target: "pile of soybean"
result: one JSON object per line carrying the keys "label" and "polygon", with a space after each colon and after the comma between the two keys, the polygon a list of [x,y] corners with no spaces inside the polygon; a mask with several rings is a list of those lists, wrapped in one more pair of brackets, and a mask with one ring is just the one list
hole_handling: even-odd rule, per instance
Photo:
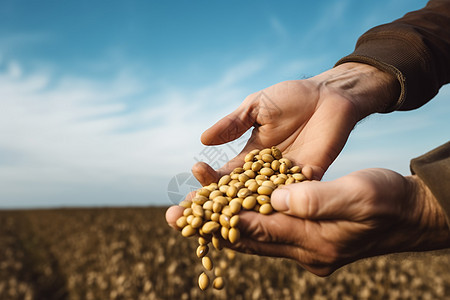
{"label": "pile of soybean", "polygon": [[[224,241],[229,241],[232,245],[240,240],[240,232],[237,227],[239,223],[239,214],[240,210],[255,211],[266,215],[273,212],[270,197],[273,191],[278,187],[307,180],[307,178],[302,174],[300,166],[294,166],[290,160],[282,157],[281,151],[275,147],[260,150],[256,149],[248,153],[245,157],[245,162],[242,167],[235,168],[229,175],[223,175],[217,183],[212,183],[197,190],[194,197],[189,200],[183,200],[179,205],[185,208],[182,216],[176,221],[177,226],[182,229],[181,233],[185,237],[197,235],[199,244],[196,253],[201,260],[205,271],[214,275],[214,279],[212,283],[213,288],[220,289],[224,288],[223,270],[219,267],[214,267],[211,259],[208,255],[210,242],[218,250],[222,250]],[[204,271],[198,278],[199,287],[204,290],[210,286],[210,278]]]}

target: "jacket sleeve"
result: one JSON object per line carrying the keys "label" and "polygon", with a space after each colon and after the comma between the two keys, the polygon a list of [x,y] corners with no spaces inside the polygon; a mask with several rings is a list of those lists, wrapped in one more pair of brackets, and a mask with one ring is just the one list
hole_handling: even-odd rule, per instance
{"label": "jacket sleeve", "polygon": [[380,25],[369,30],[358,39],[354,52],[338,61],[336,65],[348,62],[359,62],[369,64],[395,75],[400,82],[401,92],[397,102],[386,108],[383,112],[390,112],[394,110],[411,110],[419,107],[431,100],[438,92],[441,86],[450,82],[450,0],[431,0],[423,9],[408,13],[403,17],[388,24]]}
{"label": "jacket sleeve", "polygon": [[450,142],[447,143],[419,157],[412,160],[410,165],[412,173],[420,177],[429,188],[442,207],[447,217],[447,223],[450,227]]}

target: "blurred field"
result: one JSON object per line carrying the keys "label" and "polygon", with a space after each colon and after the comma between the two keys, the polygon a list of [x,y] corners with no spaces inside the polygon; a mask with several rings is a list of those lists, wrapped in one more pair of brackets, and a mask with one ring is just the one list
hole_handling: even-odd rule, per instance
{"label": "blurred field", "polygon": [[[225,290],[201,292],[197,286],[197,275],[203,271],[199,261],[195,254],[196,240],[183,238],[167,226],[164,220],[164,208],[70,209],[23,211],[0,211],[0,299],[229,299],[450,299],[450,251],[444,251],[416,254],[393,255],[364,260],[350,265],[336,272],[328,278],[321,278],[304,271],[292,261],[238,254],[234,259],[228,260],[227,283]],[[226,260],[227,254],[222,250],[216,254],[214,261]]]}

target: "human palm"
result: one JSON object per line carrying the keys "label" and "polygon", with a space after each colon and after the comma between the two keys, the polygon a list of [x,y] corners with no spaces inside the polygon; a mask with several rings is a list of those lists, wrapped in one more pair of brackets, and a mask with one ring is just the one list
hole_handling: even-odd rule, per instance
{"label": "human palm", "polygon": [[242,165],[243,157],[250,150],[276,146],[282,151],[284,156],[289,158],[298,165],[304,167],[303,172],[308,178],[320,179],[328,167],[335,159],[344,145],[352,129],[358,120],[355,114],[354,104],[336,90],[322,86],[316,80],[303,80],[287,81],[279,83],[247,97],[237,109],[204,132],[201,138],[202,142],[207,145],[213,145],[222,144],[236,139],[253,126],[252,134],[242,152],[219,170],[217,176],[205,165],[201,163],[193,167],[193,172],[203,185],[217,180],[218,176],[229,172],[236,167]]}

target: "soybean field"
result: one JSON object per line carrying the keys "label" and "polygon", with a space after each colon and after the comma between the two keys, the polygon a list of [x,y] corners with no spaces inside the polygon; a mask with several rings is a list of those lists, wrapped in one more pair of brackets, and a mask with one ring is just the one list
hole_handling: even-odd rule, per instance
{"label": "soybean field", "polygon": [[145,207],[139,208],[103,208],[0,211],[0,299],[133,299],[137,300],[144,299],[450,299],[450,254],[449,250],[410,254],[395,254],[362,260],[344,267],[324,279],[309,273],[290,260],[254,256],[222,250],[211,253],[214,262],[225,267],[225,288],[221,290],[208,289],[202,292],[197,285],[198,275],[204,271],[195,253],[198,244],[195,238],[185,238],[167,226],[164,217],[165,207]]}

